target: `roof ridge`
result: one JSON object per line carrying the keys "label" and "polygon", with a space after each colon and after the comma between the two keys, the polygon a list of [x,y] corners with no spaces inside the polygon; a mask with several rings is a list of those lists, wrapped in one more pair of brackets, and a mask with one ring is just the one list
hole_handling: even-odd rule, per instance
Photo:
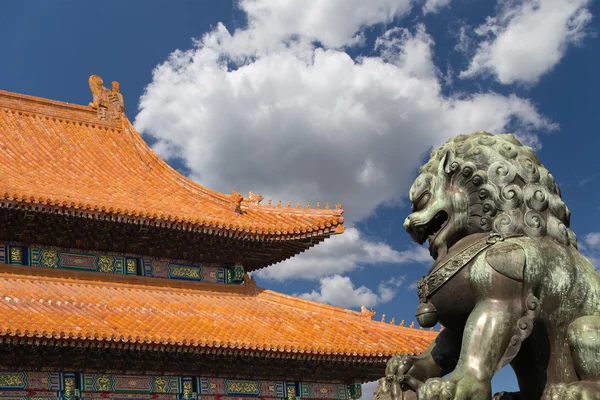
{"label": "roof ridge", "polygon": [[[4,108],[18,112],[22,112],[78,122],[83,122],[101,126],[105,126],[113,128],[121,128],[120,124],[109,121],[103,121],[98,119],[97,112],[93,109],[87,106],[29,95],[2,90],[0,88],[0,108]],[[62,109],[64,112],[53,112],[53,109]],[[68,111],[65,114],[64,110]]]}
{"label": "roof ridge", "polygon": [[143,139],[140,133],[136,130],[134,126],[124,113],[122,119],[124,127],[129,133],[137,135],[141,140],[140,144],[145,151],[146,149],[146,154],[153,159],[151,160],[171,172],[179,181],[177,183],[192,189],[197,190],[221,202],[226,206],[229,202],[229,195],[212,190],[192,180],[173,168],[154,151]]}
{"label": "roof ridge", "polygon": [[[66,218],[83,218],[144,226],[144,232],[154,228],[183,230],[185,235],[216,235],[231,238],[237,242],[248,240],[269,242],[268,260],[262,261],[251,255],[244,256],[243,261],[252,270],[284,260],[331,236],[345,232],[342,206],[294,208],[271,204],[261,205],[262,196],[250,193],[247,198],[234,191],[230,194],[220,193],[192,180],[172,167],[151,148],[125,114],[124,101],[117,82],[112,82],[112,89],[104,88],[101,77],[93,75],[88,79],[93,101],[86,106],[4,91],[0,91],[0,119],[4,128],[0,130],[0,136],[6,139],[7,156],[0,166],[1,171],[17,171],[0,185],[0,208],[39,213],[58,213]],[[193,257],[202,258],[196,250]]]}
{"label": "roof ridge", "polygon": [[[403,329],[427,334],[428,330],[417,329],[400,325],[396,325],[379,321],[373,320],[374,312],[356,311],[301,298],[296,296],[289,295],[266,289],[259,289],[258,295],[261,299],[278,303],[284,303],[289,306],[301,309],[308,310],[309,307],[320,312],[327,310],[335,317],[342,319],[351,319],[363,322],[370,322],[390,327],[394,329],[402,328]],[[432,330],[431,335],[436,333]]]}
{"label": "roof ridge", "polygon": [[[310,201],[307,208],[299,208],[300,203],[294,208],[289,207],[290,202],[288,202],[288,206],[284,207],[273,206],[268,204],[264,205],[259,203],[263,198],[259,193],[256,195],[250,191],[248,197],[242,197],[240,206],[243,211],[258,209],[262,211],[284,213],[306,216],[318,216],[322,215],[331,216],[337,216],[340,220],[343,213],[342,204],[336,204],[335,208],[330,209],[328,202],[325,209],[310,208]],[[173,168],[164,160],[142,139],[145,149],[154,162],[171,171],[174,176],[179,179],[179,183],[184,185],[189,188],[199,191],[219,201],[224,205],[229,205],[232,200],[232,196],[240,195],[234,190],[232,195],[227,194],[212,190],[192,180]],[[141,135],[124,113],[122,119],[125,129],[141,138]],[[338,223],[343,223],[343,220]]]}

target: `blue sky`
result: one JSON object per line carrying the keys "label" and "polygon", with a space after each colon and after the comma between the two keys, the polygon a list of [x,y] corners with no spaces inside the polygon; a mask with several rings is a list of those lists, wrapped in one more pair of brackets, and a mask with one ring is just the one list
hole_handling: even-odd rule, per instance
{"label": "blue sky", "polygon": [[[223,192],[251,190],[284,202],[344,203],[347,232],[294,259],[254,275],[262,287],[355,309],[363,304],[377,311],[376,318],[412,321],[418,297],[411,285],[425,272],[430,261],[402,229],[402,222],[409,212],[405,195],[426,152],[452,135],[476,131],[513,132],[538,149],[539,158],[554,175],[573,214],[572,223],[584,253],[596,261],[600,256],[600,177],[598,156],[600,125],[599,101],[600,44],[597,1],[575,0],[497,1],[453,0],[345,0],[289,2],[275,0],[229,1],[218,0],[0,1],[0,89],[82,104],[92,99],[86,82],[91,73],[120,82],[129,117],[156,151],[174,167],[209,188]],[[494,381],[494,389],[515,389],[515,380],[505,370]]]}

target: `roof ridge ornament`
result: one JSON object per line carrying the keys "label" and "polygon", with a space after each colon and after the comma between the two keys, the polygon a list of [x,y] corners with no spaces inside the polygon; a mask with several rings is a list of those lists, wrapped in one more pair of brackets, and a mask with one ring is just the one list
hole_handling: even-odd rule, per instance
{"label": "roof ridge ornament", "polygon": [[365,306],[361,306],[361,313],[364,318],[371,320],[372,318],[376,313],[376,312],[372,310],[368,310]]}
{"label": "roof ridge ornament", "polygon": [[99,121],[120,122],[122,116],[125,110],[123,97],[119,90],[119,84],[116,80],[112,82],[112,91],[103,86],[103,81],[101,77],[97,75],[91,75],[88,81],[93,96],[93,100],[88,106],[96,110]]}
{"label": "roof ridge ornament", "polygon": [[248,197],[248,203],[252,205],[259,205],[260,203],[264,198],[260,193],[256,194],[255,194],[251,191],[250,190]]}
{"label": "roof ridge ornament", "polygon": [[243,198],[243,196],[238,192],[236,190],[232,190],[231,198],[230,203],[232,207],[233,210],[238,213],[241,214],[241,205]]}

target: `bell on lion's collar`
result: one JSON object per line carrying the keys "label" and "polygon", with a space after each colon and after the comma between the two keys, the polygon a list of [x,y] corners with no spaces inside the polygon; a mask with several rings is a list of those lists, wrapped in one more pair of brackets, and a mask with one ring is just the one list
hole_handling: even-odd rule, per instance
{"label": "bell on lion's collar", "polygon": [[418,306],[415,314],[417,321],[421,327],[426,328],[430,328],[436,325],[438,321],[438,314],[437,310],[434,305],[426,301],[425,303],[421,302]]}

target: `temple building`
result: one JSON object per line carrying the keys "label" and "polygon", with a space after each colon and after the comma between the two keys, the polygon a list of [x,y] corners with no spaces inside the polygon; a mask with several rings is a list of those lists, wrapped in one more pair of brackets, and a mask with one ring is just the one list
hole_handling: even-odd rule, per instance
{"label": "temple building", "polygon": [[109,90],[98,76],[91,76],[92,99],[89,105],[77,105],[0,90],[0,399],[110,399],[205,400],[259,398],[270,399],[359,399],[361,383],[378,379],[384,373],[386,360],[395,353],[415,354],[425,350],[437,333],[373,320],[373,311],[357,312],[310,301],[259,288],[248,273],[288,259],[345,230],[341,206],[300,207],[263,200],[260,194],[221,194],[198,185],[170,167],[151,150],[124,114],[124,103],[116,81]]}

